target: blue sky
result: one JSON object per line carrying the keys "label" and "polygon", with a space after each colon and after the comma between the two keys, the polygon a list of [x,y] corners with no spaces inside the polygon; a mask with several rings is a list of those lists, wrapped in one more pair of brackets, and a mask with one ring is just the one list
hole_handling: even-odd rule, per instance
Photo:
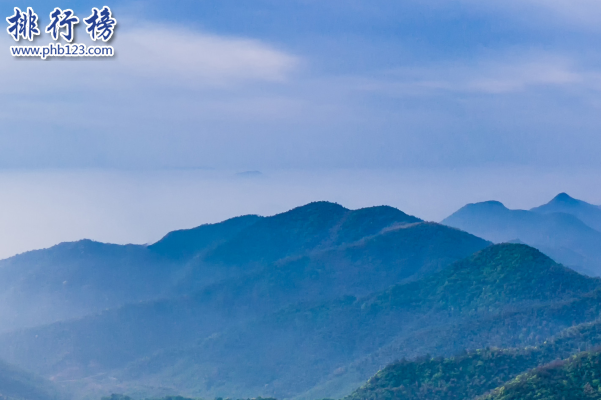
{"label": "blue sky", "polygon": [[[4,133],[0,134],[0,168],[224,168],[247,169],[284,168],[383,168],[506,165],[586,165],[598,168],[600,105],[599,47],[601,6],[593,1],[431,1],[141,1],[109,3],[120,26],[113,43],[119,56],[112,61],[68,60],[12,60],[7,48],[2,57]],[[47,1],[1,2],[7,17],[14,7],[32,5],[45,23],[51,7]],[[81,17],[99,2],[80,1],[51,5],[73,8]],[[86,39],[80,26],[79,40]],[[8,34],[3,45],[8,48]]]}
{"label": "blue sky", "polygon": [[[515,208],[533,208],[562,191],[601,205],[598,177],[601,172],[601,3],[597,0],[449,0],[413,1],[323,0],[125,1],[101,3],[90,1],[0,1],[0,9],[7,18],[15,7],[33,7],[45,28],[53,7],[72,8],[80,18],[88,16],[92,7],[110,6],[119,26],[111,43],[118,53],[114,60],[55,60],[12,59],[7,48],[15,43],[8,34],[0,35],[0,155],[0,257],[83,237],[121,243],[150,243],[171,229],[190,227],[245,213],[273,214],[312,200],[333,200],[353,208],[385,203],[427,219],[440,220],[467,202],[498,199]],[[237,179],[237,171],[262,170],[259,180]],[[81,24],[75,41],[89,43]],[[46,33],[34,44],[46,44],[51,40]]]}

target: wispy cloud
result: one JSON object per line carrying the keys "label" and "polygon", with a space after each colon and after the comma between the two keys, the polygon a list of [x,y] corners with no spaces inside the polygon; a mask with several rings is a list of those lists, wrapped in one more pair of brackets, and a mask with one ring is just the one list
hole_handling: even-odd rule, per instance
{"label": "wispy cloud", "polygon": [[525,22],[538,23],[543,22],[549,29],[553,26],[569,24],[578,29],[595,30],[601,29],[601,2],[594,0],[490,0],[485,2],[477,0],[459,0],[459,2],[468,5],[471,9],[480,10],[485,9],[490,10],[496,13],[500,12],[506,15],[497,15],[503,19],[512,14],[514,18]]}
{"label": "wispy cloud", "polygon": [[298,58],[259,41],[245,38],[226,37],[176,29],[166,26],[148,26],[125,33],[120,43],[121,63],[132,73],[145,75],[171,81],[176,80],[205,85],[224,85],[252,80],[280,82],[285,81],[299,62]]}
{"label": "wispy cloud", "polygon": [[[115,47],[117,56],[113,59],[95,59],[67,60],[55,59],[44,61],[36,59],[12,59],[6,50],[4,60],[0,65],[0,91],[25,93],[33,91],[40,93],[59,90],[76,92],[84,87],[129,87],[133,84],[148,85],[148,79],[152,80],[152,85],[158,84],[189,88],[200,87],[228,87],[251,82],[284,82],[300,63],[299,58],[260,41],[246,38],[228,37],[181,29],[165,25],[148,25],[121,32],[111,44]],[[0,41],[0,46],[7,48],[14,44],[7,37]]]}
{"label": "wispy cloud", "polygon": [[424,66],[398,69],[386,71],[373,80],[360,79],[357,87],[363,90],[372,90],[386,92],[392,95],[430,95],[437,91],[492,94],[515,93],[538,87],[569,87],[580,84],[592,79],[593,72],[579,69],[575,62],[567,57],[556,55],[535,52],[514,55],[500,54],[460,61],[440,63],[434,66]]}
{"label": "wispy cloud", "polygon": [[[196,146],[233,141],[227,134],[249,126],[249,121],[276,121],[287,115],[297,104],[277,91],[287,86],[302,63],[301,58],[257,39],[183,30],[167,25],[144,24],[128,30],[120,30],[111,43],[117,54],[114,59],[14,59],[9,55],[10,37],[0,36],[0,47],[6,50],[0,54],[0,87],[0,118],[5,129],[0,135],[0,165],[5,166],[124,165],[188,165]],[[211,164],[212,160],[200,160],[196,153],[194,166]],[[83,34],[77,42],[86,42]]]}
{"label": "wispy cloud", "polygon": [[[220,167],[252,169],[287,167],[320,167],[477,164],[484,162],[555,162],[562,157],[569,162],[597,162],[591,143],[598,143],[600,71],[582,52],[535,43],[494,42],[487,46],[470,43],[475,28],[468,32],[470,37],[454,32],[456,38],[427,49],[428,42],[459,26],[453,18],[444,25],[414,27],[424,48],[413,47],[402,31],[393,48],[372,36],[354,41],[332,40],[328,46],[309,49],[288,38],[270,40],[183,30],[168,25],[144,24],[123,24],[129,28],[119,32],[113,44],[119,54],[115,60],[12,60],[6,51],[0,66],[0,92],[3,96],[0,112],[4,130],[0,135],[0,166],[55,167]],[[360,62],[374,57],[373,62]]]}

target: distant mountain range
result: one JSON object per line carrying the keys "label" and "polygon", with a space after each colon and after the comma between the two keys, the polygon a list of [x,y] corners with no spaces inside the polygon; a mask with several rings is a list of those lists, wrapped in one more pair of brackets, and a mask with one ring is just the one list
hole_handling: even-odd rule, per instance
{"label": "distant mountain range", "polygon": [[446,225],[458,228],[496,243],[515,241],[528,244],[544,252],[556,260],[581,272],[595,276],[601,276],[601,231],[597,230],[601,228],[601,208],[572,198],[563,192],[547,204],[528,210],[510,210],[501,203],[496,201],[468,204],[441,222]]}
{"label": "distant mountain range", "polygon": [[[45,387],[48,378],[78,399],[99,399],[112,393],[124,393],[136,400],[178,394],[196,398],[228,397],[249,398],[258,396],[312,400],[327,397],[358,399],[474,399],[515,390],[511,380],[583,351],[591,351],[600,344],[601,280],[591,277],[601,271],[601,233],[595,229],[600,208],[561,194],[549,203],[529,211],[509,210],[497,201],[467,205],[440,224],[424,221],[387,206],[350,210],[334,203],[316,202],[270,217],[248,215],[192,229],[172,232],[151,246],[101,244],[86,240],[22,254],[0,262],[0,358],[40,375],[33,387]],[[566,361],[557,371],[560,377],[573,365]],[[0,400],[3,395],[2,378],[11,375],[0,370]],[[593,361],[594,352],[580,358]],[[66,398],[63,389],[55,398]]]}
{"label": "distant mountain range", "polygon": [[531,209],[531,211],[544,214],[558,213],[563,213],[573,215],[597,231],[601,231],[601,206],[592,205],[583,201],[575,199],[565,193],[561,193],[548,203],[544,205]]}
{"label": "distant mountain range", "polygon": [[[422,221],[390,207],[381,207],[352,211],[331,203],[313,203],[273,217],[243,216],[217,224],[205,225],[189,230],[172,232],[156,244],[149,246],[103,244],[86,240],[73,243],[64,243],[49,249],[29,252],[0,262],[0,318],[3,322],[1,329],[5,330],[38,325],[81,316],[127,304],[182,295],[220,281],[258,271],[275,261],[345,244],[379,233],[383,230]],[[482,245],[485,241],[474,239]],[[469,253],[460,253],[459,258]]]}
{"label": "distant mountain range", "polygon": [[[271,218],[248,217],[223,223],[231,226],[209,225],[192,230],[172,233],[147,250],[157,255],[152,265],[173,265],[174,260],[183,260],[183,266],[170,273],[184,275],[185,279],[164,280],[172,286],[161,288],[162,297],[156,300],[130,303],[84,317],[2,335],[0,340],[5,346],[2,355],[42,374],[74,379],[121,367],[159,351],[181,347],[225,329],[263,316],[298,302],[333,300],[342,296],[361,295],[384,289],[395,283],[429,274],[489,245],[486,241],[460,231],[433,223],[427,223],[389,207],[380,207],[351,211],[330,203],[314,203]],[[201,282],[213,282],[216,278],[215,269],[228,270],[220,282],[201,286]],[[142,271],[142,267],[132,266],[129,270]],[[207,271],[213,275],[207,280]]]}

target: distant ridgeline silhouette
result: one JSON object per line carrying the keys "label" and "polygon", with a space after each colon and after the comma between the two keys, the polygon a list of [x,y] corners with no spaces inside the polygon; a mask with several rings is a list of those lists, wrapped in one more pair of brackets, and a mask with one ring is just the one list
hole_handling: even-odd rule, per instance
{"label": "distant ridgeline silhouette", "polygon": [[491,201],[467,205],[441,222],[446,225],[458,228],[496,243],[518,241],[534,247],[544,252],[556,260],[581,272],[595,276],[601,275],[601,208],[573,198],[563,192],[547,204],[528,210],[508,210],[501,202]]}
{"label": "distant ridgeline silhouette", "polygon": [[[547,204],[529,211],[506,209],[500,202],[471,203],[442,222],[451,226],[424,221],[387,206],[350,210],[334,203],[316,202],[270,217],[249,215],[170,233],[152,246],[102,244],[86,240],[25,253],[0,262],[0,358],[40,375],[30,386],[41,389],[14,399],[45,399],[47,392],[56,398],[102,398],[118,392],[133,399],[160,398],[175,392],[190,398],[251,398],[259,396],[280,398],[425,399],[470,399],[486,395],[495,400],[505,393],[540,393],[541,387],[567,381],[569,389],[580,385],[588,396],[600,386],[588,378],[595,375],[595,347],[600,345],[601,281],[575,271],[598,272],[600,234],[595,228],[600,208],[561,194]],[[0,368],[0,398],[4,397],[2,378],[9,375]],[[587,351],[561,364],[547,364]],[[50,377],[61,393],[43,379]],[[579,367],[584,375],[574,375]]]}

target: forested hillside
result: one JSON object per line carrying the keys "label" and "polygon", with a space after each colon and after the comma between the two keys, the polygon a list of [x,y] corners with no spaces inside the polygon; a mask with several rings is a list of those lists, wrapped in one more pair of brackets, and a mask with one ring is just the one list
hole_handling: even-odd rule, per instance
{"label": "forested hillside", "polygon": [[481,398],[481,400],[511,400],[515,399],[526,400],[561,400],[565,399],[578,400],[601,399],[601,351],[581,353],[568,359],[540,367],[530,372],[521,375],[497,389],[490,394]]}
{"label": "forested hillside", "polygon": [[[96,400],[111,393],[123,393],[135,400],[178,394],[191,398],[252,398],[258,396],[304,400],[344,397],[374,399],[449,399],[481,396],[532,369],[598,345],[597,320],[601,315],[601,281],[565,267],[533,247],[518,243],[493,244],[459,229],[420,220],[388,206],[349,210],[334,203],[316,202],[271,217],[245,216],[188,230],[172,232],[151,246],[121,246],[82,241],[28,253],[0,262],[6,326],[0,336],[0,357],[58,383],[76,398]],[[575,217],[592,209],[579,203],[558,217],[555,208],[567,206],[558,199],[541,210],[527,212],[531,221],[548,221],[548,216],[577,221],[574,226],[589,227]],[[550,236],[545,223],[528,227]]]}
{"label": "forested hillside", "polygon": [[[3,322],[0,332],[73,318],[132,303],[175,297],[194,292],[223,280],[259,271],[277,260],[355,241],[382,232],[385,228],[396,227],[421,221],[390,207],[376,207],[352,211],[334,203],[316,202],[272,217],[246,216],[234,218],[221,223],[205,225],[192,229],[173,232],[151,246],[129,245],[125,246],[99,243],[88,240],[61,244],[48,249],[33,251],[0,261],[0,318]],[[474,246],[458,251],[461,258],[474,250]],[[484,246],[484,241],[480,240],[480,248]]]}
{"label": "forested hillside", "polygon": [[177,351],[163,352],[130,365],[117,375],[125,381],[138,380],[139,384],[147,386],[156,382],[185,384],[184,376],[191,374],[197,377],[193,384],[183,387],[184,393],[217,395],[225,390],[237,397],[246,397],[248,393],[285,398],[307,392],[306,396],[322,397],[328,394],[342,394],[357,386],[384,365],[400,357],[416,357],[423,354],[452,355],[464,349],[533,345],[579,322],[591,321],[598,317],[600,309],[599,280],[585,277],[557,264],[536,250],[524,245],[505,244],[493,246],[428,277],[361,298],[345,297],[330,302],[298,304],[284,309],[264,318],[228,330],[200,341],[198,345]]}
{"label": "forested hillside", "polygon": [[601,322],[595,322],[568,329],[537,346],[523,348],[501,349],[490,348],[464,352],[455,356],[446,358],[441,357],[435,358],[423,357],[412,360],[402,360],[389,365],[373,377],[363,386],[344,399],[351,400],[456,400],[473,399],[506,384],[521,374],[538,367],[567,358],[574,354],[601,346]]}

